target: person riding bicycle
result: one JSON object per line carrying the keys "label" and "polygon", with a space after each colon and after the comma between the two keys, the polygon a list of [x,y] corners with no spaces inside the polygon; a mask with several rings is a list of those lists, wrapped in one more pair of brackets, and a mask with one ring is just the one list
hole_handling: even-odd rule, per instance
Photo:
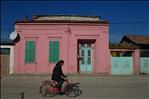
{"label": "person riding bicycle", "polygon": [[61,88],[64,81],[65,81],[64,77],[65,78],[67,77],[63,74],[62,67],[64,65],[64,61],[62,60],[61,60],[57,62],[53,70],[52,75],[52,80],[56,81],[58,84],[55,86],[59,89],[59,93],[57,94],[62,95],[64,94],[64,92],[62,92]]}

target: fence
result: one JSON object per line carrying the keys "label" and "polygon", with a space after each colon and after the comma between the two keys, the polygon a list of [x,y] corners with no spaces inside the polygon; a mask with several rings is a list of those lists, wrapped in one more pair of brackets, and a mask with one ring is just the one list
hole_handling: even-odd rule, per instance
{"label": "fence", "polygon": [[149,50],[140,50],[140,73],[145,74],[149,74]]}
{"label": "fence", "polygon": [[149,74],[149,57],[141,57],[140,60],[140,72],[144,74]]}
{"label": "fence", "polygon": [[133,74],[133,57],[112,57],[111,62],[111,74],[120,75],[129,75]]}

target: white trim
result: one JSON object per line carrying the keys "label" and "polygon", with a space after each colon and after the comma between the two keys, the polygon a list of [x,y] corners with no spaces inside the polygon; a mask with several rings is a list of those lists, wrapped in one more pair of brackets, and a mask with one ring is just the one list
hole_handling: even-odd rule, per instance
{"label": "white trim", "polygon": [[12,45],[0,45],[0,48],[10,48],[10,59],[9,70],[9,74],[12,74],[13,73],[14,63],[14,46]]}

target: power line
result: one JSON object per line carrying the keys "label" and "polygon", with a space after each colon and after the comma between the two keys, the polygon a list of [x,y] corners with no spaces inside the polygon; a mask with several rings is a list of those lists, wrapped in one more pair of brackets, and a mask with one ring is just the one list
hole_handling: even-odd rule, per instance
{"label": "power line", "polygon": [[111,22],[110,24],[149,24],[149,22],[147,21],[145,22],[119,22],[115,23]]}

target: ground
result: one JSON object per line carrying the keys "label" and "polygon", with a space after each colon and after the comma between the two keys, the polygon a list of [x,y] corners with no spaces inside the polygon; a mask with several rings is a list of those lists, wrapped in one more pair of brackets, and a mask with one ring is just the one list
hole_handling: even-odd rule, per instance
{"label": "ground", "polygon": [[[149,99],[149,76],[82,76],[76,75],[78,76],[71,76],[71,75],[68,77],[71,82],[80,82],[80,89],[84,92],[79,96],[74,99]],[[39,93],[39,87],[41,83],[41,81],[49,79],[49,77],[47,76],[20,76],[14,77],[16,76],[10,76],[12,77],[7,77],[1,78],[1,99],[19,99],[23,99],[23,97],[21,98],[21,92],[24,92],[24,99],[72,99],[72,98],[65,96],[57,96],[50,98],[52,97],[42,97]]]}

